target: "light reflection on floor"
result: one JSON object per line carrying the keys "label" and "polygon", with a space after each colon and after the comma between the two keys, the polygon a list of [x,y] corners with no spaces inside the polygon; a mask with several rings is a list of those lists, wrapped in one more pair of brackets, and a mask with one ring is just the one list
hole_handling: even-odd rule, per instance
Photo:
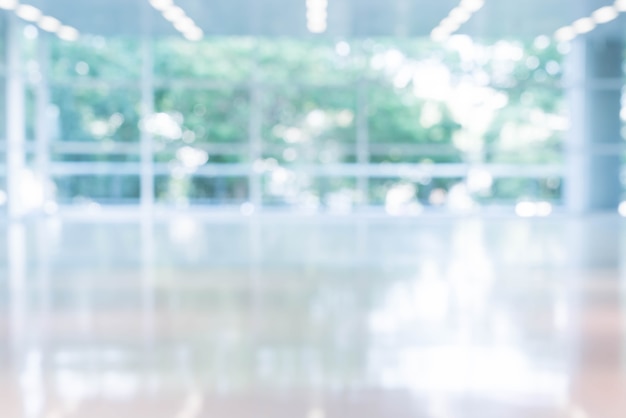
{"label": "light reflection on floor", "polygon": [[600,216],[591,218],[552,218],[543,220],[459,218],[372,219],[358,218],[235,218],[210,221],[181,216],[166,222],[94,222],[46,219],[0,226],[7,239],[0,244],[0,331],[5,342],[0,348],[0,417],[116,417],[329,418],[410,417],[626,417],[626,376],[624,342],[624,266],[626,262],[626,223],[618,218]]}

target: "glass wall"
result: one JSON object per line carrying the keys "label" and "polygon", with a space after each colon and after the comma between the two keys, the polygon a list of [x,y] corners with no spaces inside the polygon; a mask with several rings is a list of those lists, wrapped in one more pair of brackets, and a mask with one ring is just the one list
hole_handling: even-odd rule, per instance
{"label": "glass wall", "polygon": [[[210,38],[196,44],[173,38],[153,39],[147,46],[152,67],[143,75],[142,42],[133,39],[84,36],[77,43],[48,38],[27,25],[24,32],[29,142],[37,138],[37,121],[43,124],[49,144],[49,186],[46,199],[53,204],[139,205],[143,172],[148,164],[154,180],[154,198],[158,205],[184,207],[195,205],[336,212],[382,210],[394,214],[412,214],[431,210],[460,211],[476,208],[510,208],[524,201],[560,205],[563,170],[563,137],[568,125],[561,84],[562,52],[548,38],[540,37],[531,42],[501,41],[493,44],[479,43],[466,36],[455,36],[444,48],[425,40],[372,39],[325,41],[254,38]],[[147,142],[152,159],[141,160]],[[41,94],[50,102],[41,107]]]}
{"label": "glass wall", "polygon": [[0,214],[4,213],[6,209],[7,197],[6,191],[7,187],[6,182],[6,118],[5,96],[6,98],[6,61],[4,58],[6,56],[6,40],[4,35],[6,32],[6,24],[5,20],[0,18],[0,41],[0,56],[4,59],[0,59],[0,144]]}

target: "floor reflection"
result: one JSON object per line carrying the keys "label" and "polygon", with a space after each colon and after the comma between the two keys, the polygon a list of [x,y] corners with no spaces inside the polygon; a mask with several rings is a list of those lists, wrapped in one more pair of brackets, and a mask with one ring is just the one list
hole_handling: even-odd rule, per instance
{"label": "floor reflection", "polygon": [[612,217],[527,219],[430,218],[404,219],[326,218],[295,219],[235,218],[210,222],[183,216],[168,221],[114,222],[94,223],[55,219],[34,220],[1,226],[7,238],[0,256],[0,272],[5,272],[0,298],[5,345],[0,352],[0,411],[4,417],[90,417],[141,416],[188,418],[209,416],[311,418],[344,417],[623,417],[626,412],[626,376],[624,350],[624,221]]}

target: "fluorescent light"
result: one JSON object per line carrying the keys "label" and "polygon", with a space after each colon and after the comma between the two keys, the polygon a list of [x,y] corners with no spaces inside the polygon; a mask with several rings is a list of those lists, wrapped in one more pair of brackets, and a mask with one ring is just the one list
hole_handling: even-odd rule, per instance
{"label": "fluorescent light", "polygon": [[173,6],[173,0],[150,0],[150,3],[155,10],[163,11],[172,6]]}
{"label": "fluorescent light", "polygon": [[172,22],[182,18],[186,16],[185,12],[180,7],[176,6],[172,6],[165,10],[163,13],[164,18],[169,21]]}
{"label": "fluorescent light", "polygon": [[450,34],[447,30],[441,27],[436,27],[431,33],[431,39],[436,42],[440,42],[444,41],[449,38]]}
{"label": "fluorescent light", "polygon": [[577,35],[577,34],[574,28],[570,26],[566,26],[561,28],[555,32],[555,37],[557,41],[561,42],[565,42],[573,40]]}
{"label": "fluorescent light", "polygon": [[307,20],[326,20],[328,15],[326,11],[322,10],[323,11],[311,11],[307,12]]}
{"label": "fluorescent light", "polygon": [[626,11],[626,0],[616,0],[613,6],[607,6],[601,7],[596,10],[588,17],[581,18],[575,21],[569,26],[563,27],[555,32],[554,36],[556,40],[561,42],[570,41],[580,35],[588,33],[594,30],[598,25],[607,23],[614,20],[619,16],[619,12],[623,12]]}
{"label": "fluorescent light", "polygon": [[327,24],[328,14],[327,10],[328,2],[327,0],[306,0],[306,4],[307,10],[306,14],[307,22],[307,27],[310,32],[315,33],[324,33],[327,29]]}
{"label": "fluorescent light", "polygon": [[185,32],[195,27],[195,23],[192,19],[188,17],[184,17],[184,18],[178,20],[174,23],[174,27],[179,31],[184,33]]}
{"label": "fluorescent light", "polygon": [[328,26],[324,23],[320,24],[309,24],[308,26],[308,30],[312,33],[317,33],[315,34],[323,33],[326,31],[327,27]]}
{"label": "fluorescent light", "polygon": [[61,22],[57,19],[49,16],[42,16],[37,23],[40,28],[48,32],[56,32],[62,26]]}
{"label": "fluorescent light", "polygon": [[454,9],[449,13],[449,18],[461,24],[467,22],[471,17],[472,13],[464,8],[458,7]]}
{"label": "fluorescent light", "polygon": [[593,12],[591,16],[593,20],[597,23],[601,24],[609,22],[617,18],[619,14],[615,7],[611,6],[607,6],[600,8]]}
{"label": "fluorescent light", "polygon": [[586,17],[587,18],[582,18],[577,20],[572,23],[572,26],[577,33],[580,34],[584,34],[592,31],[596,26],[596,24],[592,18]]}
{"label": "fluorescent light", "polygon": [[436,42],[440,42],[444,41],[460,28],[465,23],[471,19],[472,15],[483,7],[485,2],[484,0],[461,0],[458,6],[451,10],[447,16],[431,31],[431,39]]}
{"label": "fluorescent light", "polygon": [[16,0],[0,0],[0,9],[10,10],[14,10],[18,5],[18,1]]}
{"label": "fluorescent light", "polygon": [[462,0],[460,4],[460,7],[467,10],[471,12],[475,12],[482,8],[484,5],[484,0]]}
{"label": "fluorescent light", "polygon": [[326,21],[322,19],[314,19],[308,21],[308,26],[313,27],[326,27]]}
{"label": "fluorescent light", "polygon": [[79,37],[79,32],[75,28],[68,26],[63,25],[59,28],[57,32],[57,36],[62,39],[68,41],[76,41]]}
{"label": "fluorescent light", "polygon": [[318,30],[325,31],[327,27],[327,24],[325,20],[311,20],[307,22],[307,27],[312,28],[320,28],[316,30]]}
{"label": "fluorescent light", "polygon": [[[327,26],[326,21],[321,19],[319,20],[312,20],[308,21],[307,25],[309,28],[321,28],[317,29],[320,30],[324,31]],[[324,28],[325,29],[321,29],[322,28]]]}
{"label": "fluorescent light", "polygon": [[18,6],[15,12],[17,16],[21,18],[26,21],[35,22],[41,18],[42,14],[41,10],[35,7],[30,5],[23,4]]}
{"label": "fluorescent light", "polygon": [[41,10],[31,5],[25,4],[18,5],[18,0],[0,0],[0,8],[10,10],[15,8],[15,14],[22,19],[27,21],[36,23],[42,30],[56,34],[60,38],[67,41],[74,41],[79,38],[79,34],[78,30],[72,27],[63,25],[59,20],[51,16],[43,15]]}
{"label": "fluorescent light", "polygon": [[196,41],[202,39],[204,35],[203,31],[195,24],[194,20],[187,16],[187,15],[183,9],[175,4],[175,0],[149,0],[150,4],[156,9],[162,12],[163,17],[167,20],[170,21],[176,30],[183,34],[183,36],[189,40]]}
{"label": "fluorescent light", "polygon": [[451,33],[455,32],[456,31],[460,28],[460,23],[455,21],[452,19],[448,17],[448,18],[443,19],[440,24],[439,27]]}
{"label": "fluorescent light", "polygon": [[328,1],[326,0],[307,0],[306,2],[307,8],[313,9],[317,8],[322,9],[326,9],[328,5]]}
{"label": "fluorescent light", "polygon": [[193,28],[188,30],[183,33],[184,36],[189,40],[193,41],[197,41],[202,39],[204,34],[202,30],[196,27]]}
{"label": "fluorescent light", "polygon": [[615,9],[621,12],[624,11],[626,11],[626,0],[616,0],[614,4]]}

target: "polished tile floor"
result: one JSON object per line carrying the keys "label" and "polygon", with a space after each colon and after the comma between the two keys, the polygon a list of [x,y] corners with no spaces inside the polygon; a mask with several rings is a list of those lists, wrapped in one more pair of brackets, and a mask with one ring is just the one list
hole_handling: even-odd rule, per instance
{"label": "polished tile floor", "polygon": [[610,216],[579,218],[558,217],[543,219],[430,217],[407,219],[369,218],[225,217],[213,220],[179,215],[165,221],[92,221],[51,218],[0,226],[0,311],[0,418],[128,417],[173,418],[215,417],[220,418],[493,418],[524,417],[621,418],[626,416],[626,220]]}

